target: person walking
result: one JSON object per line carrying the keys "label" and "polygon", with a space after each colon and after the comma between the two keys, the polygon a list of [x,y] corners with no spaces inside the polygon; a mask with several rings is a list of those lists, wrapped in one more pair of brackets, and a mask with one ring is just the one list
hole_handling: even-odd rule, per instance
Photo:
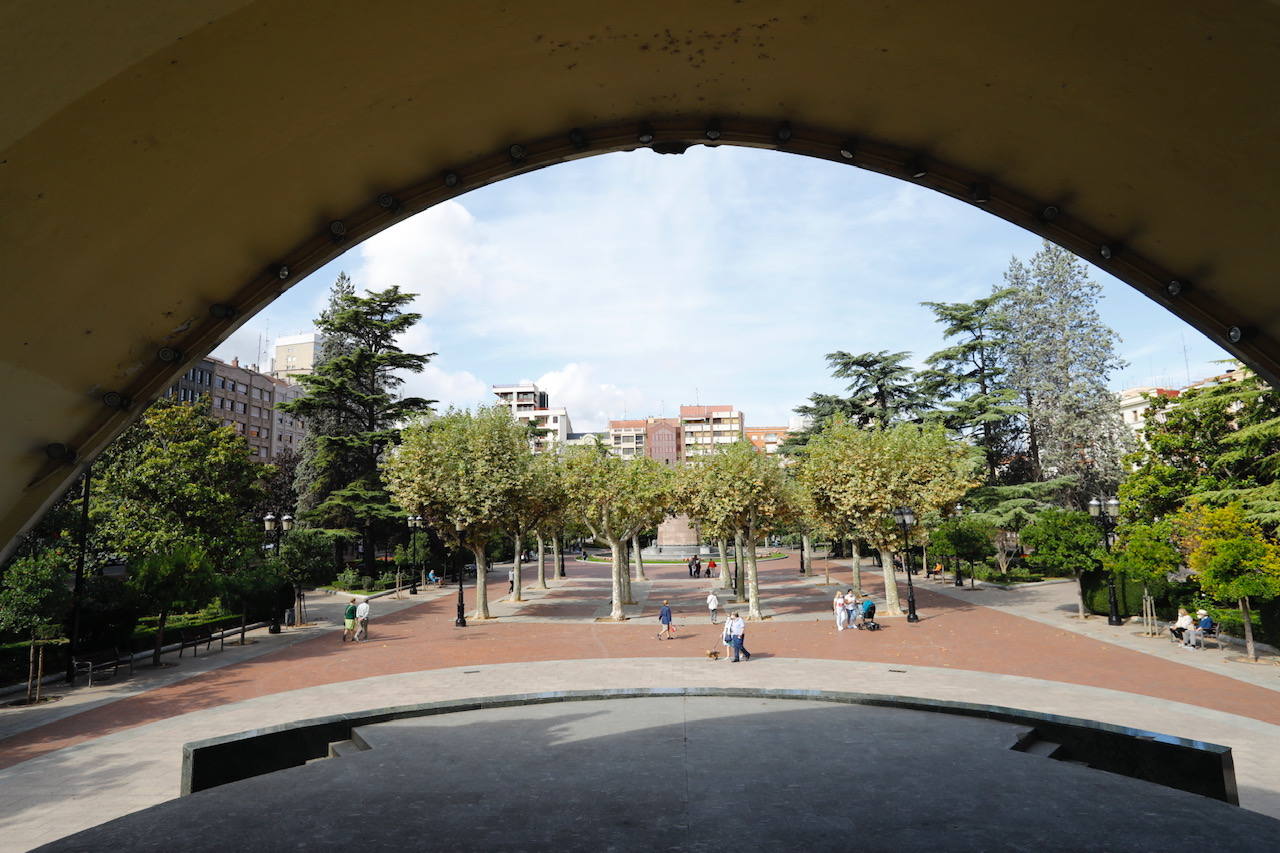
{"label": "person walking", "polygon": [[691,556],[687,561],[686,565],[687,567],[688,576],[692,578],[693,577],[695,561],[694,557]]}
{"label": "person walking", "polygon": [[714,558],[709,558],[705,576],[708,578],[712,578],[717,567],[717,565]]}
{"label": "person walking", "polygon": [[846,628],[848,621],[848,612],[845,606],[844,594],[837,591],[833,600],[833,608],[837,630],[842,632]]}
{"label": "person walking", "polygon": [[357,631],[355,637],[356,641],[362,642],[368,638],[368,624],[370,616],[370,606],[367,598],[361,600],[356,609],[355,614],[357,625]]}
{"label": "person walking", "polygon": [[700,556],[696,555],[693,557],[694,563],[693,576],[697,578],[701,577],[702,571]]}
{"label": "person walking", "polygon": [[515,570],[513,565],[513,568],[509,570],[508,577],[509,575],[509,594],[513,594],[514,592]]}
{"label": "person walking", "polygon": [[357,599],[352,597],[349,602],[344,611],[344,629],[342,637],[342,643],[354,639],[356,629]]}
{"label": "person walking", "polygon": [[708,593],[706,601],[710,616],[711,624],[716,624],[718,617],[719,600],[714,591]]}
{"label": "person walking", "polygon": [[657,634],[659,640],[663,639],[663,634],[666,633],[668,639],[675,638],[675,632],[672,623],[673,618],[671,609],[667,600],[664,600],[658,616],[658,620],[663,626]]}
{"label": "person walking", "polygon": [[751,660],[751,655],[744,646],[745,636],[745,621],[736,611],[727,624],[727,631],[731,639],[733,651],[732,662],[738,662],[741,655],[747,661]]}

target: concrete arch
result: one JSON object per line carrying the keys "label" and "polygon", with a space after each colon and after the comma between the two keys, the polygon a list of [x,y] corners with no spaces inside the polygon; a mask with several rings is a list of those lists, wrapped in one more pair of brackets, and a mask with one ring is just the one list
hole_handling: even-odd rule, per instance
{"label": "concrete arch", "polygon": [[13,412],[0,426],[0,541],[9,542],[146,401],[244,319],[325,258],[412,212],[476,184],[585,154],[649,144],[674,150],[689,141],[761,145],[836,159],[851,140],[854,162],[964,198],[1072,248],[1165,303],[1272,378],[1280,374],[1280,262],[1273,249],[1280,180],[1271,159],[1280,131],[1280,7],[1265,0],[1170,0],[1154,10],[1097,1],[1040,7],[1006,1],[843,4],[801,0],[631,3],[569,0],[533,7],[496,1],[433,5],[397,0],[371,5],[277,0],[136,0],[67,15],[54,5],[18,0],[3,14],[0,65],[10,83],[0,97],[0,252],[8,279],[0,322],[0,380]]}

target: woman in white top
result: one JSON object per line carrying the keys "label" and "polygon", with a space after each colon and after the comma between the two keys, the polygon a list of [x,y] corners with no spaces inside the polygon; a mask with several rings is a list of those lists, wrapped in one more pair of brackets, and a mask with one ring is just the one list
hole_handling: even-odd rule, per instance
{"label": "woman in white top", "polygon": [[1178,618],[1169,629],[1175,638],[1180,641],[1184,641],[1184,636],[1186,631],[1194,626],[1194,621],[1192,617],[1185,608],[1179,608],[1178,613]]}
{"label": "woman in white top", "polygon": [[845,628],[847,623],[847,612],[843,594],[837,591],[833,603],[833,608],[836,622],[837,630],[842,632]]}
{"label": "woman in white top", "polygon": [[857,627],[858,609],[859,604],[857,595],[851,589],[846,591],[844,598],[846,613],[846,625],[851,629]]}
{"label": "woman in white top", "polygon": [[719,604],[718,598],[713,591],[708,593],[706,601],[708,609],[710,613],[710,619],[712,624],[716,624]]}

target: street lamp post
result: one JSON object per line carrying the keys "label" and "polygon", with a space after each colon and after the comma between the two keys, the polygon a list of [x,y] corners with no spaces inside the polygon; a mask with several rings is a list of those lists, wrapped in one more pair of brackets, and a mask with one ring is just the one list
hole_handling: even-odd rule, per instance
{"label": "street lamp post", "polygon": [[[916,623],[920,620],[917,612],[909,560],[909,537],[910,529],[915,523],[914,513],[909,507],[901,506],[892,511],[894,516],[903,531],[904,541],[904,558],[903,563],[906,571],[908,590],[908,607],[907,622]],[[892,575],[892,564],[889,568],[889,575]],[[886,586],[890,577],[886,576]]]}
{"label": "street lamp post", "polygon": [[[462,565],[459,565],[457,572],[458,579],[457,602],[457,606],[455,622],[455,627],[467,627],[467,623],[465,617],[465,611],[463,581],[464,570]],[[484,579],[480,576],[478,564],[477,566],[477,583],[483,583]]]}
{"label": "street lamp post", "polygon": [[423,525],[423,518],[419,515],[410,515],[406,520],[410,530],[411,546],[411,576],[410,595],[417,595],[419,566],[417,549],[418,545],[418,531]]}
{"label": "street lamp post", "polygon": [[[958,553],[952,556],[955,561],[954,582],[955,587],[963,588],[963,579],[960,568],[961,559]],[[962,505],[956,503],[955,510],[956,516],[959,517],[963,511]]]}
{"label": "street lamp post", "polygon": [[[272,512],[263,517],[264,530],[269,534],[274,533],[273,556],[279,560],[283,534],[291,530],[294,525],[294,518],[287,513],[277,518]],[[305,606],[301,584],[295,584],[295,624],[302,624],[305,620]],[[270,633],[279,633],[278,619],[273,611],[271,618]]]}
{"label": "street lamp post", "polygon": [[[1111,550],[1113,533],[1119,513],[1120,502],[1112,495],[1104,500],[1097,497],[1091,499],[1088,504],[1088,511],[1101,528],[1104,538],[1104,546],[1107,552]],[[1123,626],[1123,621],[1119,615],[1113,572],[1107,571],[1109,613],[1108,624],[1112,626]]]}

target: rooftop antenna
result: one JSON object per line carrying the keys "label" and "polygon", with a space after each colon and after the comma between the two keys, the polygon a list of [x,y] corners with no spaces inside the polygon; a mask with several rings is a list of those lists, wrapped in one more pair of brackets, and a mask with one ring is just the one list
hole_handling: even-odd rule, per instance
{"label": "rooftop antenna", "polygon": [[1184,358],[1184,364],[1186,375],[1186,383],[1189,387],[1191,383],[1191,377],[1190,373],[1188,352],[1185,337],[1185,333],[1180,333]]}

